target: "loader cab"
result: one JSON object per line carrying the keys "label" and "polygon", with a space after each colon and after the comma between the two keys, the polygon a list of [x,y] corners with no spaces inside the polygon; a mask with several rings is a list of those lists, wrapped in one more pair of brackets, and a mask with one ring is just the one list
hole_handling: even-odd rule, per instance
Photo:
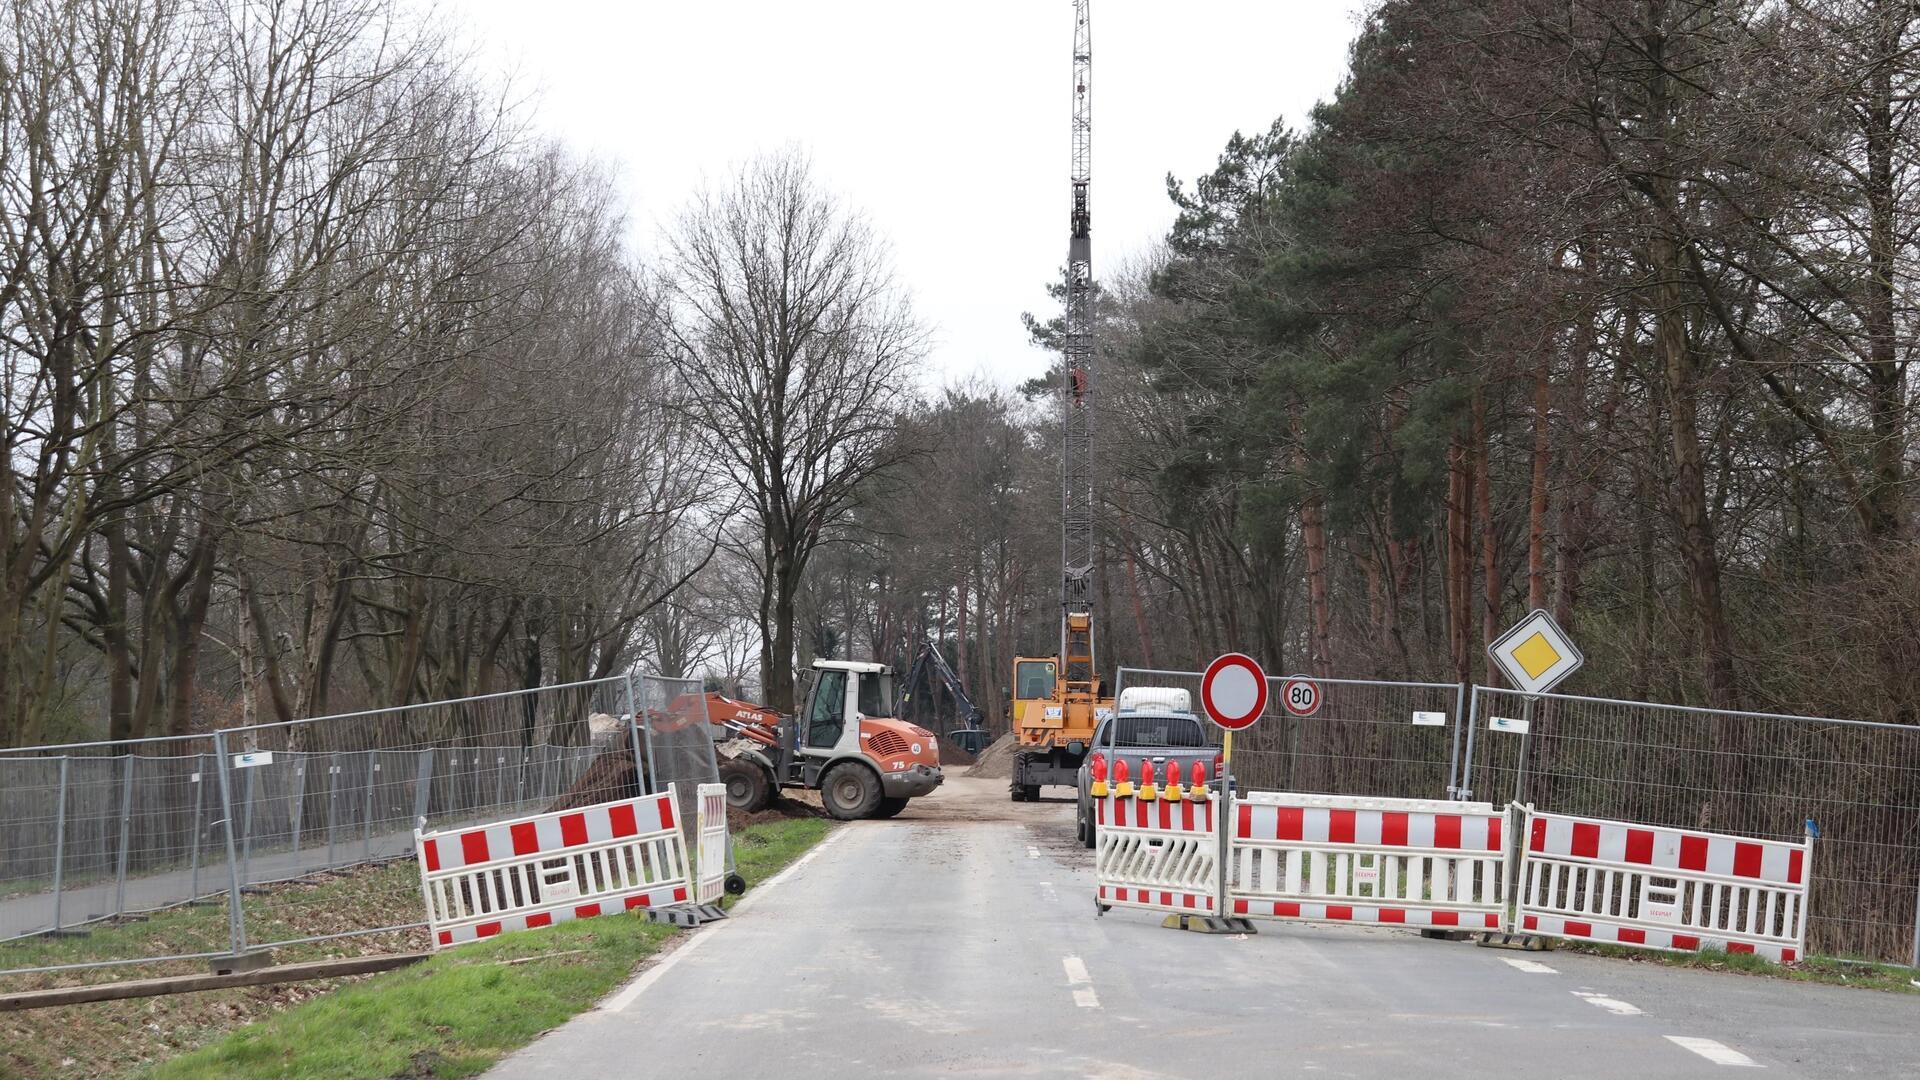
{"label": "loader cab", "polygon": [[858,718],[885,718],[894,716],[892,670],[884,665],[860,662],[816,660],[812,666],[812,686],[800,726],[800,754],[810,757],[825,757],[841,753],[860,751]]}

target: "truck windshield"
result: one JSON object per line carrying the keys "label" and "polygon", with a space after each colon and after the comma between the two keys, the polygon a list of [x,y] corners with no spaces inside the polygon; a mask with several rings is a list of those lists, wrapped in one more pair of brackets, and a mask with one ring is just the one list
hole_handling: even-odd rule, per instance
{"label": "truck windshield", "polygon": [[1103,730],[1096,738],[1096,745],[1111,745],[1127,747],[1202,747],[1207,745],[1203,726],[1197,718],[1168,716],[1122,716],[1111,722],[1110,730]]}
{"label": "truck windshield", "polygon": [[1051,662],[1030,662],[1018,664],[1016,693],[1014,697],[1024,700],[1031,700],[1051,697],[1055,688],[1055,665]]}
{"label": "truck windshield", "polygon": [[883,673],[860,673],[859,678],[857,708],[861,714],[870,717],[894,717],[890,692],[889,676]]}

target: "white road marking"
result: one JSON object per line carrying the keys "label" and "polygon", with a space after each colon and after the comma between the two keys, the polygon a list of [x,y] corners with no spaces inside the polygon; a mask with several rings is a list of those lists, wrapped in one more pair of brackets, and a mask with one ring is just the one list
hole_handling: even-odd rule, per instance
{"label": "white road marking", "polygon": [[1585,991],[1571,991],[1574,995],[1596,1006],[1604,1009],[1616,1015],[1627,1016],[1643,1015],[1642,1010],[1632,1004],[1596,993]]}
{"label": "white road marking", "polygon": [[701,928],[684,944],[670,952],[659,962],[648,969],[603,1004],[603,1010],[620,1013],[626,1009],[665,974],[706,941],[732,925],[732,919],[747,909],[767,891],[777,886],[804,867],[850,830],[836,829],[811,850],[770,879],[756,887],[730,909],[729,919]]}
{"label": "white road marking", "polygon": [[1091,985],[1091,977],[1083,961],[1078,956],[1067,956],[1062,959],[1063,968],[1066,974],[1069,985],[1074,988],[1072,992],[1076,1006],[1084,1008],[1099,1008],[1099,1002],[1096,994]]}
{"label": "white road marking", "polygon": [[1718,1065],[1764,1068],[1758,1062],[1714,1040],[1692,1037],[1667,1035],[1668,1040]]}
{"label": "white road marking", "polygon": [[1503,962],[1520,971],[1532,974],[1557,974],[1556,970],[1544,964],[1531,960],[1501,957]]}
{"label": "white road marking", "polygon": [[1040,856],[1040,852],[1036,846],[1027,846],[1027,854],[1030,859],[1038,859]]}

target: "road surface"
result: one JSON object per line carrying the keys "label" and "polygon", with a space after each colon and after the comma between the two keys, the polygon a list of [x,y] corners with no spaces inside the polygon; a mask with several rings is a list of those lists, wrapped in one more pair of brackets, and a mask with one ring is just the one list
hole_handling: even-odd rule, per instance
{"label": "road surface", "polygon": [[1216,937],[1165,930],[1145,911],[1094,915],[1090,854],[1072,843],[1071,803],[1010,804],[1002,782],[956,780],[894,821],[849,824],[725,923],[703,930],[604,1003],[504,1061],[492,1074],[503,1079],[651,1075],[684,1077],[926,1075],[1163,1077],[1285,1075],[1373,1078],[1653,1078],[1718,1076],[1747,1063],[1781,1077],[1920,1076],[1920,998],[1558,953],[1522,953],[1420,938],[1405,932],[1262,922],[1255,937]]}

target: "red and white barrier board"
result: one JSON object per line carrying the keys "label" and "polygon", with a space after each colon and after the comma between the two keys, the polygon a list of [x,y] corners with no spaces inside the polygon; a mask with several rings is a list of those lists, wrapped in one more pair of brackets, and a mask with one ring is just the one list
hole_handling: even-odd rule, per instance
{"label": "red and white barrier board", "polygon": [[726,814],[725,784],[700,784],[697,789],[696,868],[696,896],[699,904],[718,903],[723,894],[727,863],[728,826]]}
{"label": "red and white barrier board", "polygon": [[1484,803],[1366,798],[1254,792],[1235,800],[1228,858],[1227,914],[1250,917],[1486,930],[1500,928],[1505,913],[1503,811]]}
{"label": "red and white barrier board", "polygon": [[1707,947],[1758,954],[1783,963],[1804,957],[1807,891],[1811,872],[1812,840],[1785,842],[1544,813],[1527,808],[1515,928],[1523,932],[1603,941],[1652,949],[1692,952]]}
{"label": "red and white barrier board", "polygon": [[1096,797],[1092,801],[1095,813],[1097,898],[1101,906],[1211,915],[1219,914],[1216,894],[1218,863],[1218,794],[1209,794],[1203,798],[1177,797],[1138,798],[1132,795]]}
{"label": "red and white barrier board", "polygon": [[432,940],[436,948],[516,930],[643,907],[661,907],[688,902],[690,890],[686,842],[675,816],[675,791],[671,785],[667,792],[448,832],[414,832]]}

